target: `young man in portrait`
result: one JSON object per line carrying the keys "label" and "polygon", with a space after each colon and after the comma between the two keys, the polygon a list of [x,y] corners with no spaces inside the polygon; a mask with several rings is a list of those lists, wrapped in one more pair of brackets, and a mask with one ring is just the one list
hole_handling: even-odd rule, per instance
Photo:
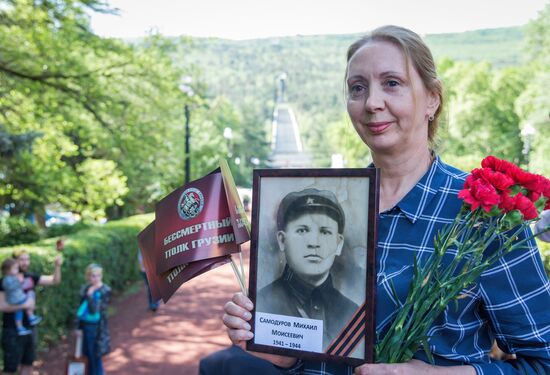
{"label": "young man in portrait", "polygon": [[284,253],[286,263],[283,273],[275,281],[259,290],[257,297],[257,311],[323,321],[323,348],[327,347],[337,336],[359,307],[334,287],[330,271],[337,256],[341,254],[344,243],[345,214],[333,192],[311,188],[296,192],[291,192],[282,199],[277,212],[277,242],[279,250]]}

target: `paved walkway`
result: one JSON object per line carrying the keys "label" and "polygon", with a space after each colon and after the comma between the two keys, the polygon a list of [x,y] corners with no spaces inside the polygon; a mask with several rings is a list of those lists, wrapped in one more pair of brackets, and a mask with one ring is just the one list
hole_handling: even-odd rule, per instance
{"label": "paved walkway", "polygon": [[[146,308],[146,300],[144,287],[140,292],[114,302],[116,313],[110,320],[113,351],[103,359],[107,375],[176,374],[198,374],[198,363],[200,358],[214,351],[224,348],[230,344],[221,321],[223,305],[239,288],[230,264],[227,264],[200,276],[183,285],[166,305],[162,305],[156,313],[149,312]],[[48,352],[39,363],[38,372],[43,375],[59,375],[64,367],[68,344],[64,341],[60,346]],[[244,249],[244,254],[248,255],[248,244]]]}

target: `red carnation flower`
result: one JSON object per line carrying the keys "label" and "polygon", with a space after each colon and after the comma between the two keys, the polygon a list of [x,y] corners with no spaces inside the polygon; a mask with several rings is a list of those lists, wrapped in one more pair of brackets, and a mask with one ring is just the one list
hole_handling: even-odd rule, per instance
{"label": "red carnation flower", "polygon": [[[521,170],[514,164],[491,156],[483,159],[482,168],[474,169],[465,181],[463,189],[459,192],[458,197],[464,200],[463,206],[452,224],[447,225],[438,233],[434,242],[434,251],[423,267],[414,267],[413,280],[407,297],[384,338],[376,347],[376,352],[380,354],[377,359],[381,362],[404,362],[410,359],[419,346],[428,347],[427,337],[429,329],[450,302],[462,298],[464,290],[471,287],[483,272],[512,251],[527,251],[525,242],[529,236],[522,238],[516,234],[528,229],[530,224],[538,218],[538,211],[544,203],[550,209],[550,180]],[[450,249],[456,249],[455,259],[464,259],[468,257],[468,264],[456,275],[454,262],[447,264],[443,260]],[[506,246],[499,246],[489,254],[483,253],[498,236]],[[415,303],[414,297],[423,293],[429,296],[423,304]],[[407,345],[395,347],[395,343],[407,336]],[[408,319],[415,323],[404,326],[400,323]],[[449,294],[450,286],[458,292]]]}
{"label": "red carnation flower", "polygon": [[514,180],[510,177],[507,175],[500,172],[493,172],[491,176],[491,180],[490,181],[493,186],[498,189],[502,191],[507,191],[513,184],[514,186]]}
{"label": "red carnation flower", "polygon": [[472,184],[476,179],[473,174],[475,170],[475,168],[472,172],[472,174],[468,175],[465,180],[464,187],[465,189],[469,189],[472,185]]}
{"label": "red carnation flower", "polygon": [[476,179],[472,181],[470,178],[469,187],[464,189],[459,192],[458,197],[462,199],[467,203],[471,205],[471,210],[474,211],[481,206],[486,212],[490,212],[492,207],[498,204],[500,200],[500,198],[497,192],[493,186],[482,179]]}
{"label": "red carnation flower", "polygon": [[544,181],[540,178],[541,176],[518,169],[515,173],[514,178],[518,184],[525,188],[526,190],[541,193],[544,187]]}
{"label": "red carnation flower", "polygon": [[499,170],[501,169],[497,169],[495,165],[500,164],[500,159],[497,158],[493,156],[488,156],[481,161],[481,166],[484,168],[490,168],[495,170]]}
{"label": "red carnation flower", "polygon": [[464,187],[469,188],[473,182],[477,179],[481,179],[494,187],[498,191],[501,193],[508,194],[510,191],[510,187],[515,183],[512,178],[500,172],[496,172],[489,168],[475,168],[471,173],[466,180]]}
{"label": "red carnation flower", "polygon": [[535,219],[538,215],[537,210],[532,201],[526,197],[520,192],[515,196],[516,205],[515,203],[515,209],[519,210],[523,215],[525,220]]}
{"label": "red carnation flower", "polygon": [[499,208],[505,212],[506,213],[515,209],[516,203],[516,196],[512,197],[508,194],[502,194],[501,193],[500,198]]}
{"label": "red carnation flower", "polygon": [[482,160],[481,164],[483,168],[489,168],[495,171],[501,172],[508,175],[508,176],[512,177],[515,171],[519,170],[519,167],[512,163],[505,160],[499,159],[493,156],[488,156]]}
{"label": "red carnation flower", "polygon": [[541,189],[541,195],[542,195],[546,198],[547,198],[546,204],[544,209],[550,209],[550,179],[547,178],[543,176],[540,176],[542,188]]}

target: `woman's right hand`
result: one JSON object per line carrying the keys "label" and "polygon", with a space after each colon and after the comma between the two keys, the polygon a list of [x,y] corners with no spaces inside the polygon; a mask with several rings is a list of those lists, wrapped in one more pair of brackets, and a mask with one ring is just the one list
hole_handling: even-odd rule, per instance
{"label": "woman's right hand", "polygon": [[[251,312],[253,308],[252,301],[242,293],[239,292],[234,295],[231,301],[227,302],[224,307],[223,323],[227,327],[228,335],[233,344],[238,346],[245,350],[246,341],[250,340],[253,336],[249,322],[252,316]],[[290,367],[296,363],[296,358],[263,353],[253,352],[248,352],[253,355],[268,361],[280,367],[286,368]]]}
{"label": "woman's right hand", "polygon": [[234,295],[231,301],[227,302],[224,307],[224,314],[222,319],[225,326],[227,327],[228,335],[233,344],[240,346],[244,349],[245,342],[253,337],[250,324],[248,322],[252,317],[251,313],[253,306],[251,300],[242,293],[239,292]]}

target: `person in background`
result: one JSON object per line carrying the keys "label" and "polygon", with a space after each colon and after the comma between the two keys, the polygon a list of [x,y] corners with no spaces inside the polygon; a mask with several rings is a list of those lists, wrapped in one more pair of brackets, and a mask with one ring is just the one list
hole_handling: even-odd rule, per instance
{"label": "person in background", "polygon": [[[37,336],[37,326],[31,326],[25,313],[23,317],[23,325],[33,332],[29,335],[19,336],[16,328],[14,314],[16,310],[31,308],[35,308],[35,301],[30,299],[22,305],[14,306],[7,303],[6,299],[6,295],[0,283],[0,311],[3,312],[2,329],[2,345],[4,364],[4,374],[16,374],[19,367],[20,375],[30,375],[32,371],[32,367],[36,356]],[[36,286],[46,286],[46,287],[58,285],[61,281],[61,268],[63,261],[62,256],[57,256],[54,261],[54,272],[50,275],[43,275],[36,273],[30,272],[31,258],[29,252],[25,249],[20,249],[13,252],[13,257],[17,262],[19,266],[19,276],[22,280],[23,290],[27,293],[34,290]]]}
{"label": "person in background", "polygon": [[140,267],[140,270],[145,284],[148,301],[148,307],[150,311],[155,312],[156,312],[158,308],[160,305],[161,300],[154,301],[152,295],[149,283],[147,277],[144,264],[143,262],[143,258],[140,250],[138,248],[138,259]]}
{"label": "person in background", "polygon": [[[378,239],[375,262],[377,270],[376,337],[384,337],[400,306],[395,300],[405,301],[416,261],[424,262],[434,250],[433,239],[446,223],[452,222],[463,205],[457,195],[463,187],[467,174],[445,163],[433,148],[439,117],[442,110],[443,91],[431,52],[421,37],[412,31],[398,26],[384,26],[357,40],[348,49],[345,76],[348,114],[357,134],[370,151],[374,166],[380,169],[380,194],[378,220]],[[210,374],[207,369],[218,368],[217,374],[238,374],[243,365],[249,373],[274,374],[412,374],[550,374],[550,285],[535,240],[527,240],[523,250],[509,253],[484,272],[462,298],[446,307],[429,331],[429,348],[434,360],[432,364],[420,347],[409,362],[394,364],[364,364],[354,369],[342,363],[306,360],[243,351],[244,343],[253,337],[250,327],[252,301],[240,292],[225,304],[223,320],[234,346],[215,353],[201,361],[201,374]],[[507,353],[515,354],[515,358],[497,362],[489,357],[494,338]],[[526,230],[517,236],[519,241],[531,236],[530,231]]]}
{"label": "person in background", "polygon": [[[550,226],[550,210],[546,210],[542,212],[540,220],[536,222],[534,229],[534,232],[537,233],[542,232],[546,227]],[[537,236],[538,239],[545,242],[550,243],[550,230],[547,231]]]}
{"label": "person in background", "polygon": [[82,287],[80,291],[80,297],[81,301],[77,312],[78,326],[83,334],[83,354],[88,358],[88,370],[87,375],[103,375],[104,372],[102,360],[102,356],[110,352],[110,335],[108,325],[107,308],[110,302],[111,296],[111,288],[102,282],[103,270],[100,265],[92,263],[86,267],[85,273],[87,284]]}
{"label": "person in background", "polygon": [[243,207],[246,213],[249,213],[251,209],[250,204],[250,197],[247,195],[245,195],[243,199]]}
{"label": "person in background", "polygon": [[[29,299],[35,300],[34,292],[32,291],[25,293],[21,282],[19,279],[19,266],[16,260],[12,258],[7,258],[2,264],[2,273],[3,277],[2,282],[2,287],[6,296],[6,302],[11,305],[22,305]],[[26,313],[29,324],[32,326],[39,324],[42,318],[34,314],[34,308],[28,308],[24,310],[21,309],[14,312],[15,323],[18,335],[22,336],[31,334],[32,330],[26,328],[23,324],[23,314]]]}

